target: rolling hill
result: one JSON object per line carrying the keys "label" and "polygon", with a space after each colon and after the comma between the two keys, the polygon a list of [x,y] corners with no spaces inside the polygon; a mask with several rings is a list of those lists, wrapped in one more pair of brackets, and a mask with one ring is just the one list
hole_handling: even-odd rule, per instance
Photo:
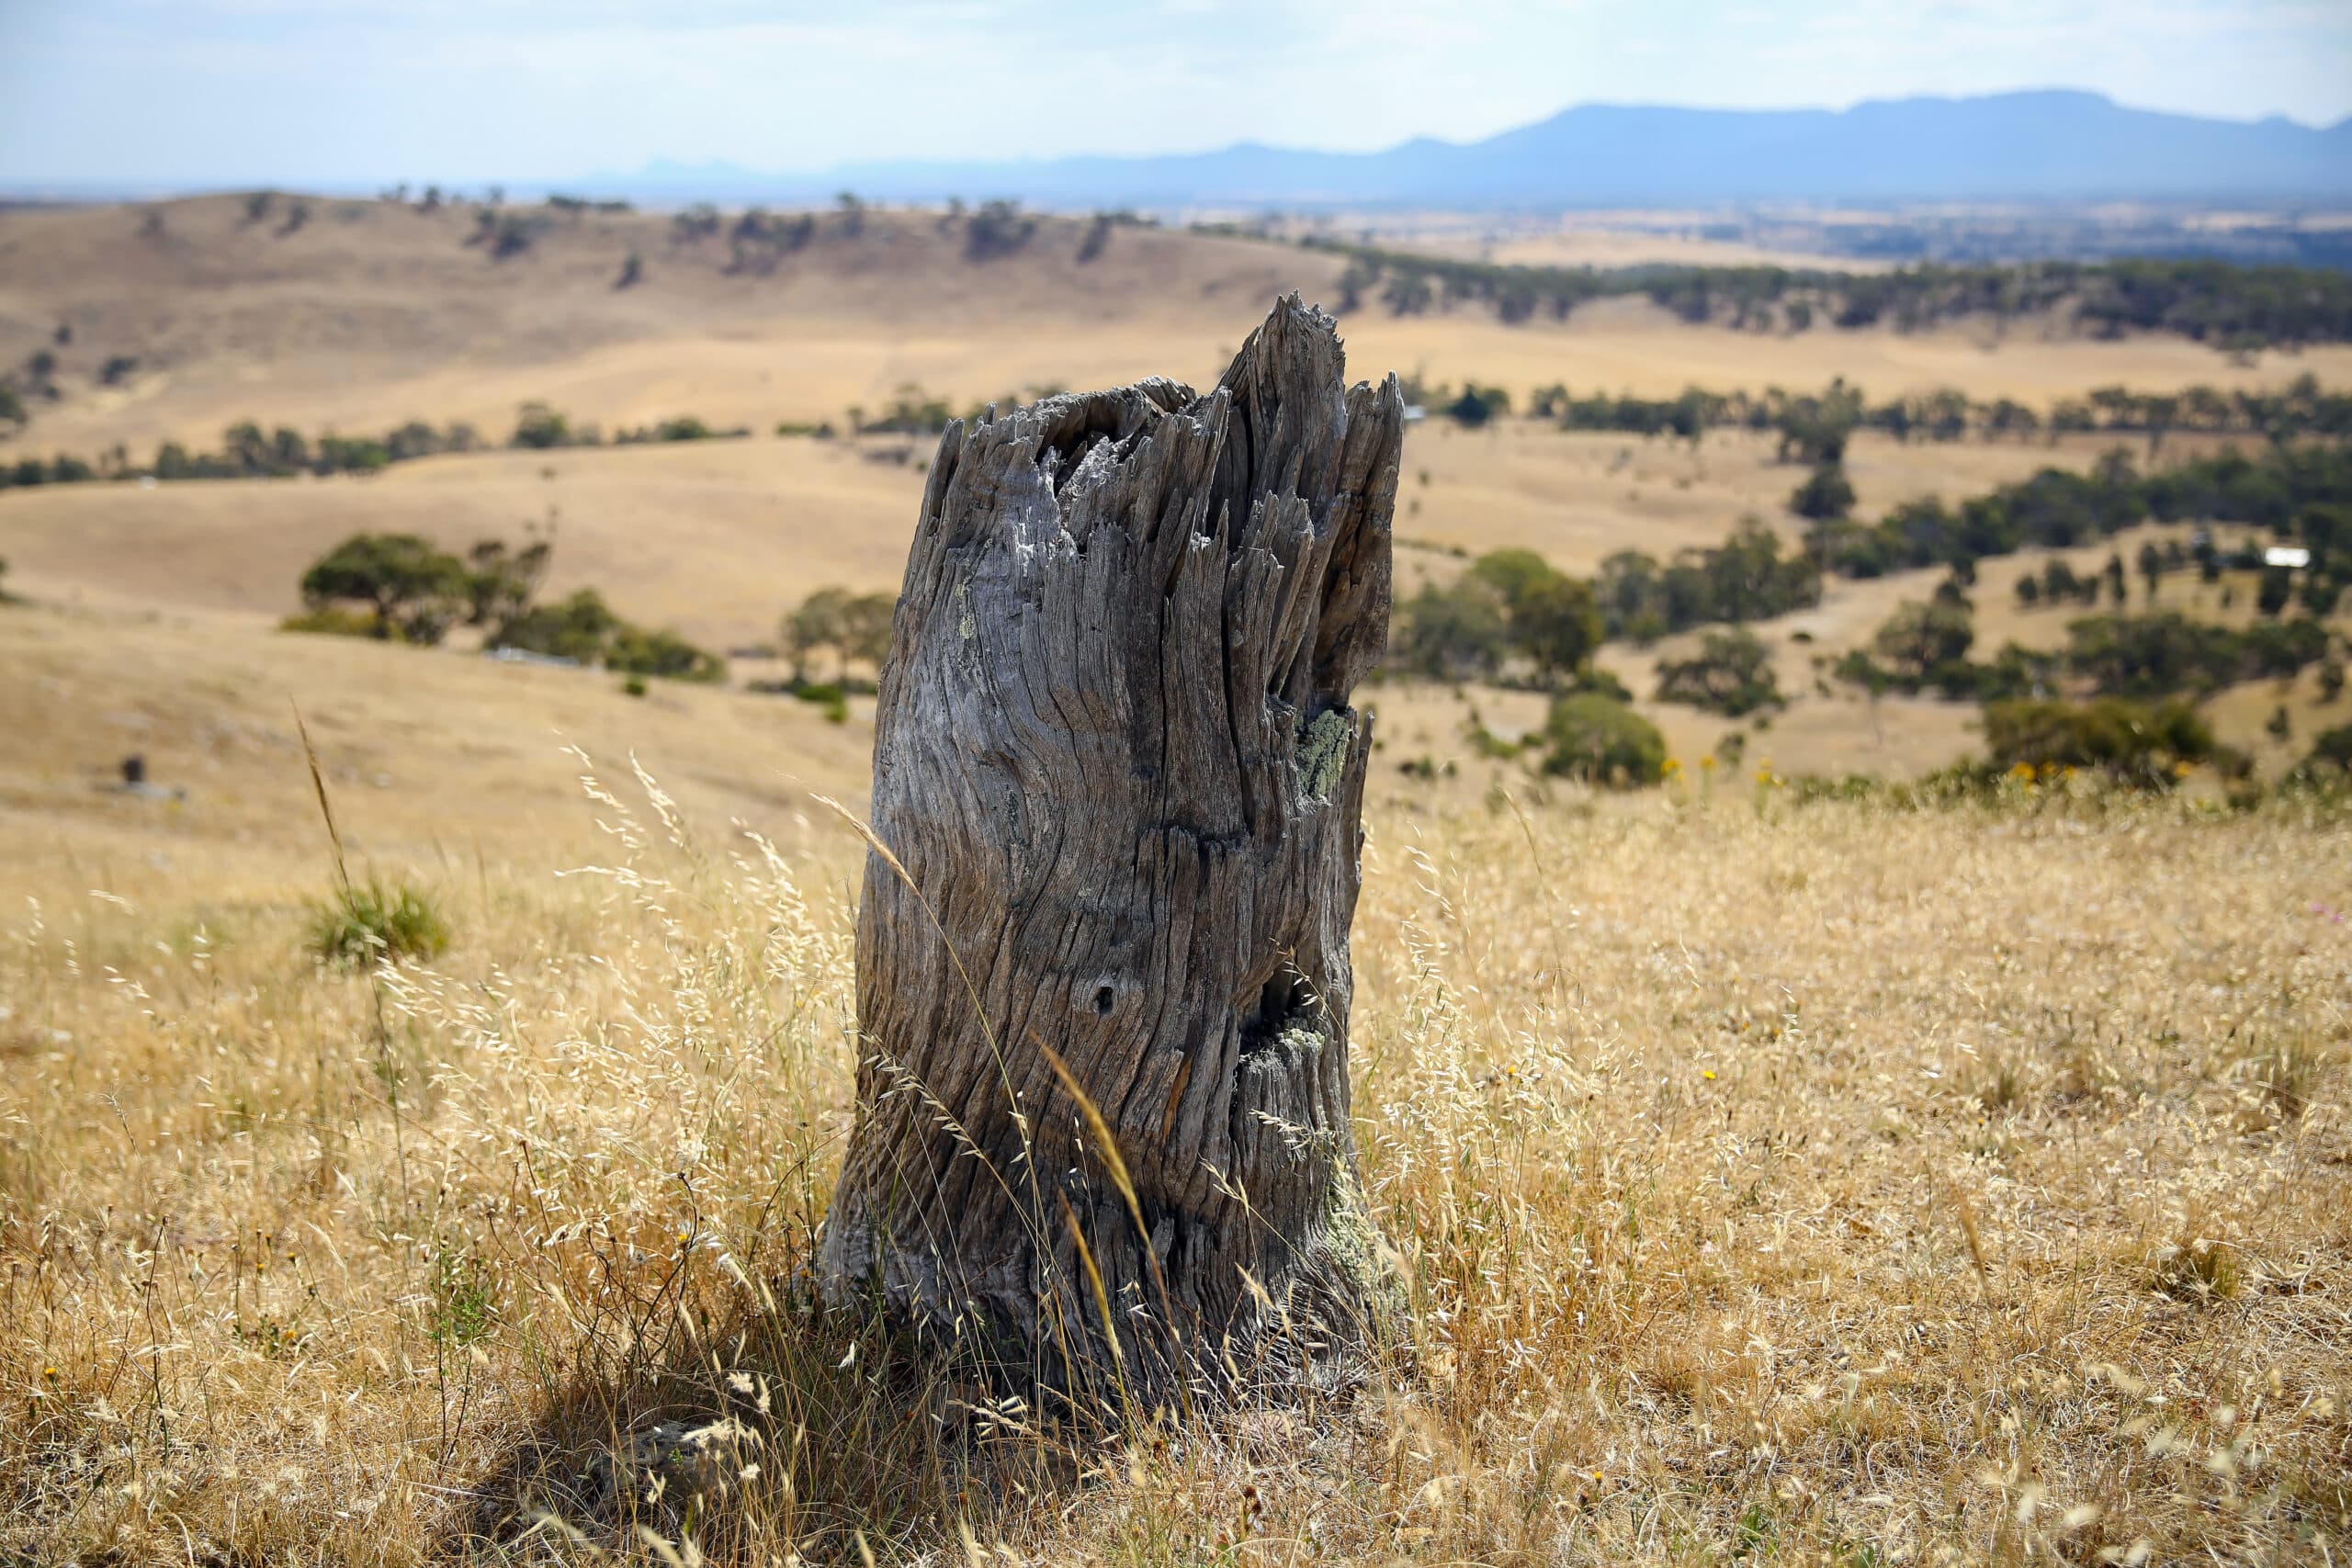
{"label": "rolling hill", "polygon": [[[873,413],[910,382],[960,408],[1039,388],[1115,385],[1149,373],[1209,378],[1277,291],[1338,305],[1349,258],[1330,252],[1192,231],[1018,214],[994,248],[975,244],[978,216],[892,209],[766,217],[766,239],[738,239],[739,215],[694,231],[670,216],[637,212],[417,204],[258,193],[151,204],[0,212],[0,373],[19,377],[37,355],[55,361],[23,431],[0,434],[0,452],[96,456],[121,442],[143,458],[164,439],[211,445],[232,420],[350,434],[459,419],[503,439],[521,401],[541,399],[608,430],[692,412],[720,427],[842,419],[853,405]],[[1879,395],[1938,385],[2040,402],[2104,385],[2274,384],[2308,369],[2333,382],[2352,377],[2352,350],[2328,344],[2234,362],[2208,345],[2163,333],[2092,342],[2057,321],[1765,333],[1686,321],[1639,298],[1598,299],[1566,319],[1503,323],[1489,308],[1452,304],[1399,315],[1369,294],[1342,324],[1357,368],[1526,389],[1553,382],[1670,397],[1688,385],[1817,387],[1840,375]]]}

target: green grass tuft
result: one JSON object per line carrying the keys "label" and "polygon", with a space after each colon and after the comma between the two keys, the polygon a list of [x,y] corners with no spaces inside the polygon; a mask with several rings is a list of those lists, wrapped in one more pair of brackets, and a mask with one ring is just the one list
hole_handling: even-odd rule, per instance
{"label": "green grass tuft", "polygon": [[445,951],[450,938],[447,923],[427,897],[405,883],[388,886],[372,880],[365,885],[347,885],[311,912],[309,946],[321,960],[350,965],[384,959],[431,958]]}

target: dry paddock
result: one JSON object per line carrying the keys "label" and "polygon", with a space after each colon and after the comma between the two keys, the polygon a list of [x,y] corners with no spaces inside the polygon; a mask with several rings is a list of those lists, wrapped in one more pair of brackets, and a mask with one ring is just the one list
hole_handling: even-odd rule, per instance
{"label": "dry paddock", "polygon": [[[375,868],[419,881],[456,934],[439,959],[370,977],[307,955],[303,906],[326,879],[208,905],[154,882],[131,897],[81,865],[11,888],[0,943],[0,1551],[46,1562],[842,1561],[1193,1562],[2343,1562],[2352,1524],[2352,1148],[2344,1066],[2352,1001],[2352,817],[2285,804],[2229,817],[2185,803],[2014,796],[2001,807],[1925,811],[1794,800],[1775,787],[1376,810],[1357,934],[1356,1105],[1365,1184],[1410,1291],[1394,1355],[1365,1388],[1240,1416],[1050,1421],[979,1397],[870,1327],[810,1320],[790,1288],[847,1122],[848,830],[775,852],[716,821],[674,821],[625,769],[582,802],[577,875],[474,862]],[[686,1507],[602,1462],[616,1436],[659,1417],[741,1421],[718,1480]]]}

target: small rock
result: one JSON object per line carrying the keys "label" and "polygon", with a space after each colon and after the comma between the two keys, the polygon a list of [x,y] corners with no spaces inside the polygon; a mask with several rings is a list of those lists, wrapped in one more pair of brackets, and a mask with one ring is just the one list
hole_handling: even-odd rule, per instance
{"label": "small rock", "polygon": [[704,1492],[720,1492],[741,1481],[762,1439],[756,1431],[729,1416],[712,1421],[678,1420],[660,1423],[630,1435],[623,1455],[600,1455],[592,1467],[601,1491],[617,1496],[624,1486],[636,1492],[643,1501],[679,1504]]}

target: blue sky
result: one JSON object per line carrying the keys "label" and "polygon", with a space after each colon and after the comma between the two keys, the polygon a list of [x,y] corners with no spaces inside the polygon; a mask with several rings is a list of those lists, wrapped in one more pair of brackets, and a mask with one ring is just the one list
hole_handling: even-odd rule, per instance
{"label": "blue sky", "polygon": [[2091,87],[2134,105],[2251,119],[2278,112],[2313,124],[2352,116],[2352,4],[2345,0],[909,0],[851,5],[775,0],[0,0],[0,183],[129,182],[167,186],[529,180],[638,168],[657,158],[797,172],[873,159],[1193,151],[1245,140],[1365,150],[1421,134],[1472,139],[1589,100],[1733,107],[1841,107],[1867,97],[2056,85]]}

